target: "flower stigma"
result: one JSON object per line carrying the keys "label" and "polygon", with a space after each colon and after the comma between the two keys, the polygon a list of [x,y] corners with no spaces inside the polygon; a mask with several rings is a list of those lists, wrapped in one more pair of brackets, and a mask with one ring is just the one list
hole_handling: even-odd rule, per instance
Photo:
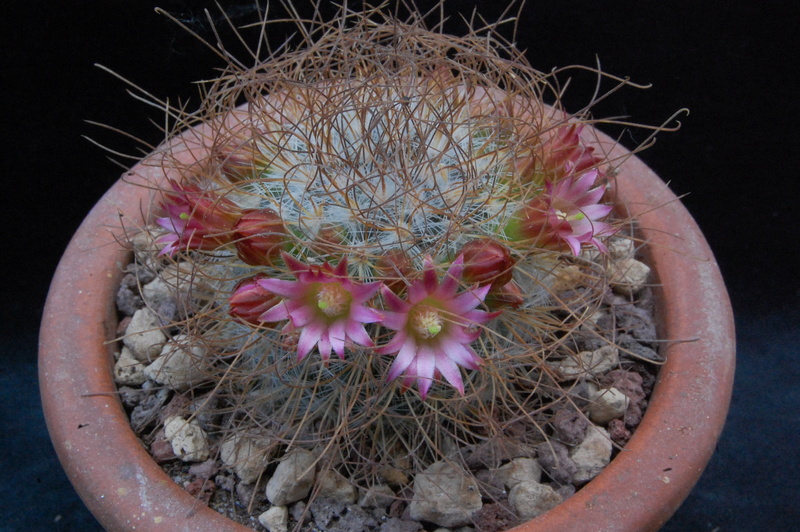
{"label": "flower stigma", "polygon": [[429,308],[423,308],[414,313],[412,324],[413,330],[420,338],[429,339],[434,337],[442,331],[443,325],[443,321],[439,313],[433,309]]}
{"label": "flower stigma", "polygon": [[321,283],[322,285],[316,295],[316,302],[317,306],[323,313],[326,317],[334,317],[339,316],[345,313],[349,310],[352,297],[350,293],[340,284],[336,283]]}
{"label": "flower stigma", "polygon": [[570,221],[578,221],[583,219],[586,217],[584,213],[580,211],[576,213],[571,215],[558,209],[554,208],[554,212],[557,218],[563,221],[569,222]]}

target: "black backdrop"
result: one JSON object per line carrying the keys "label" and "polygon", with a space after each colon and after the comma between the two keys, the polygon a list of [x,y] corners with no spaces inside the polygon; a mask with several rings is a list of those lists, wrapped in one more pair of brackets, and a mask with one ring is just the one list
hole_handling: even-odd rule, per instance
{"label": "black backdrop", "polygon": [[[798,119],[796,29],[800,13],[794,2],[637,2],[529,0],[520,20],[517,42],[538,69],[600,61],[604,71],[654,85],[647,91],[625,90],[598,108],[597,115],[628,115],[640,122],[658,124],[682,106],[692,109],[680,133],[660,135],[657,145],[641,156],[679,193],[706,233],[728,284],[736,313],[739,361],[731,413],[716,454],[700,482],[665,530],[787,530],[800,528],[800,487],[797,452],[800,443],[798,334],[800,289],[798,278],[797,194]],[[6,4],[2,16],[2,141],[1,146],[3,263],[0,378],[0,530],[99,530],[63,475],[48,440],[36,388],[36,334],[48,284],[63,249],[85,214],[122,171],[82,135],[129,152],[133,143],[86,123],[85,119],[110,124],[156,143],[160,135],[148,121],[160,115],[126,96],[124,84],[92,65],[101,62],[161,98],[197,100],[191,81],[211,77],[219,61],[196,40],[153,10],[158,5],[173,13],[202,36],[214,38],[201,8],[208,7],[217,15],[213,2],[127,0],[62,3],[35,0]],[[468,16],[475,5],[490,20],[500,15],[505,1],[451,0],[445,5],[457,33],[459,11]],[[222,2],[237,23],[253,13],[250,2]],[[590,92],[589,80],[577,80],[571,92],[581,104]],[[636,131],[622,139],[630,147],[645,136]]]}

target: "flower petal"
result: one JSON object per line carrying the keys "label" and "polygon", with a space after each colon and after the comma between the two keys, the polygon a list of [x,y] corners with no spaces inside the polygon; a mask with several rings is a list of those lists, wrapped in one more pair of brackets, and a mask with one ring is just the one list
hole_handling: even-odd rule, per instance
{"label": "flower petal", "polygon": [[462,253],[452,262],[438,288],[436,291],[436,296],[443,299],[448,299],[453,297],[460,286],[464,268],[464,257]]}
{"label": "flower petal", "polygon": [[409,307],[414,304],[418,303],[428,296],[430,292],[427,289],[426,285],[424,281],[417,281],[408,286],[408,299]]}
{"label": "flower petal", "polygon": [[464,387],[461,372],[457,364],[446,354],[441,350],[436,350],[436,368],[448,383],[458,390],[462,396],[464,393]]}
{"label": "flower petal", "polygon": [[427,256],[424,261],[424,268],[422,285],[424,288],[426,295],[431,294],[438,288],[438,279],[433,262],[430,256]]}
{"label": "flower petal", "polygon": [[440,348],[442,352],[446,354],[454,363],[465,368],[475,370],[479,369],[482,360],[477,355],[472,348],[467,345],[446,338],[441,340]]}
{"label": "flower petal", "polygon": [[417,352],[417,348],[416,343],[413,338],[407,337],[401,347],[387,375],[387,381],[392,381],[409,368],[411,364],[415,359]]}
{"label": "flower petal", "polygon": [[325,325],[320,322],[312,322],[302,328],[297,348],[298,359],[301,360],[318,344],[325,329]]}
{"label": "flower petal", "polygon": [[488,312],[481,310],[473,310],[466,312],[462,315],[466,323],[470,325],[480,325],[484,324],[498,316],[500,312]]}
{"label": "flower petal", "polygon": [[304,327],[316,317],[316,313],[312,307],[296,300],[290,300],[285,302],[289,317],[295,327]]}
{"label": "flower petal", "polygon": [[416,360],[416,369],[417,381],[421,396],[424,399],[433,383],[434,377],[434,372],[436,368],[436,356],[433,350],[427,345],[418,346]]}
{"label": "flower petal", "polygon": [[460,315],[468,311],[475,309],[485,298],[492,286],[488,284],[472,290],[470,290],[452,298],[451,302],[448,306],[450,311]]}
{"label": "flower petal", "polygon": [[405,330],[399,330],[391,340],[385,344],[376,349],[376,353],[383,355],[388,355],[396,353],[402,348],[406,340],[409,336]]}
{"label": "flower petal", "polygon": [[[594,184],[598,176],[598,172],[597,169],[593,169],[580,176],[577,180],[573,180],[568,189],[569,190],[568,194],[574,201],[586,195]],[[595,201],[591,202],[595,204]]]}
{"label": "flower petal", "polygon": [[347,320],[345,333],[349,339],[356,344],[368,347],[373,347],[374,343],[366,331],[362,323],[352,320]]}
{"label": "flower petal", "polygon": [[329,329],[324,329],[317,344],[318,350],[323,361],[326,361],[330,359],[332,344],[330,338],[330,333]]}
{"label": "flower petal", "polygon": [[383,311],[383,317],[381,324],[388,329],[398,331],[405,327],[408,319],[408,312],[402,312]]}
{"label": "flower petal", "polygon": [[348,281],[346,287],[350,292],[354,300],[359,303],[363,303],[370,300],[382,287],[384,283],[378,282],[369,283],[361,285],[352,283]]}
{"label": "flower petal", "polygon": [[259,316],[258,320],[262,322],[271,323],[282,321],[289,318],[289,312],[284,301],[282,301],[269,309],[260,316]]}
{"label": "flower petal", "polygon": [[389,310],[399,313],[407,312],[410,307],[409,303],[405,302],[387,287],[382,285],[381,290],[384,301]]}
{"label": "flower petal", "polygon": [[330,325],[327,334],[331,347],[340,359],[345,359],[344,347],[345,349],[346,331],[346,324],[345,320],[339,320]]}
{"label": "flower petal", "polygon": [[290,281],[278,279],[260,279],[256,282],[263,288],[283,297],[294,299],[300,298],[305,294],[306,288],[302,283],[295,281]]}
{"label": "flower petal", "polygon": [[613,207],[609,205],[596,204],[592,205],[588,205],[584,206],[579,209],[582,214],[587,218],[591,220],[596,220],[604,217],[610,213],[613,209]]}
{"label": "flower petal", "polygon": [[361,305],[356,306],[351,306],[350,313],[350,318],[361,323],[376,323],[381,322],[384,318],[384,316],[376,310],[372,308]]}

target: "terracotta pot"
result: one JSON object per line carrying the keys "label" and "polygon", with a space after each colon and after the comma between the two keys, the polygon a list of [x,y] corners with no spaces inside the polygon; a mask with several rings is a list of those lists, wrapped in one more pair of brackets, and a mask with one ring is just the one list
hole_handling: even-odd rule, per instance
{"label": "terracotta pot", "polygon": [[[663,352],[668,360],[659,373],[657,385],[644,420],[622,453],[595,479],[558,507],[513,530],[517,532],[549,531],[656,530],[668,519],[692,489],[710,458],[725,421],[732,389],[735,358],[733,318],[727,294],[713,255],[693,219],[667,187],[644,163],[634,156],[623,165],[616,184],[618,202],[640,221],[642,235],[649,243],[647,260],[659,282],[657,314],[661,337],[673,340]],[[63,466],[83,501],[107,530],[192,530],[218,531],[248,530],[207,508],[174,483],[150,457],[129,426],[128,419],[115,392],[111,343],[116,327],[115,294],[128,254],[116,243],[113,228],[119,227],[119,212],[135,216],[149,201],[149,190],[126,182],[126,178],[138,174],[157,180],[159,168],[138,166],[111,188],[90,213],[67,248],[52,283],[41,330],[39,367],[41,391],[48,428]],[[628,153],[606,136],[597,135],[612,159]]]}

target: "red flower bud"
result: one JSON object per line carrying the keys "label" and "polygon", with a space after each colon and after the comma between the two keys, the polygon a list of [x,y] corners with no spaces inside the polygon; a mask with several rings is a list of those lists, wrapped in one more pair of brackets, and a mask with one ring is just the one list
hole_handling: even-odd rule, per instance
{"label": "red flower bud", "polygon": [[[260,132],[246,130],[239,132],[229,139],[213,148],[213,155],[220,164],[220,170],[227,177],[233,181],[246,180],[257,178],[260,173],[269,163],[259,149],[256,140]],[[255,136],[251,139],[249,135]]]}
{"label": "red flower bud", "polygon": [[279,296],[259,285],[257,281],[268,277],[262,274],[241,281],[235,288],[229,298],[229,311],[230,315],[253,325],[259,325],[265,323],[258,319],[262,315],[268,310],[277,304],[280,300]]}
{"label": "red flower bud", "polygon": [[379,278],[394,294],[401,294],[413,279],[411,278],[415,271],[411,260],[405,252],[397,248],[389,249],[385,254],[380,256],[376,262],[375,267],[379,274]]}
{"label": "red flower bud", "polygon": [[252,265],[273,265],[287,241],[287,233],[282,220],[277,213],[269,209],[245,210],[234,228],[234,236],[236,248],[239,256],[246,263]]}
{"label": "red flower bud", "polygon": [[335,254],[341,251],[345,245],[345,239],[342,234],[343,228],[333,224],[324,224],[319,230],[312,244],[313,248],[318,252],[324,254]]}
{"label": "red flower bud", "polygon": [[491,284],[495,288],[499,288],[511,281],[514,266],[517,262],[511,256],[509,250],[504,246],[495,241],[486,239],[468,241],[459,252],[464,255],[464,270],[462,279],[468,283],[477,283],[481,285]]}
{"label": "red flower bud", "polygon": [[524,301],[524,297],[520,288],[516,282],[512,281],[500,287],[493,287],[487,295],[485,299],[485,303],[490,310],[494,310],[506,307],[510,307],[515,309],[520,307]]}

